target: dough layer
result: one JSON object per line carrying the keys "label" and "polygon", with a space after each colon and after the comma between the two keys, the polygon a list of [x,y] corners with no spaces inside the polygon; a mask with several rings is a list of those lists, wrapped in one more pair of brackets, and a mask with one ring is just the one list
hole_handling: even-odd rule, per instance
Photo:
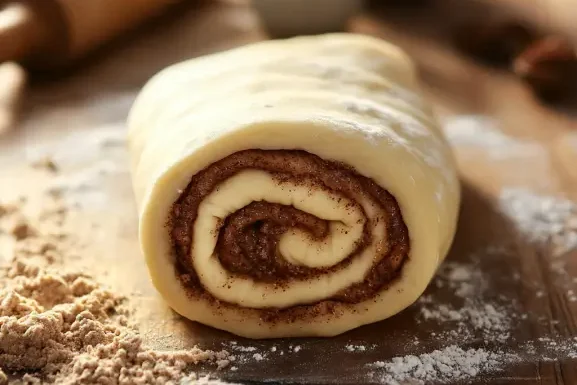
{"label": "dough layer", "polygon": [[259,43],[174,65],[154,77],[140,93],[129,118],[129,138],[134,189],[139,209],[141,246],[154,284],[171,307],[185,317],[247,337],[330,336],[394,315],[415,301],[425,289],[453,241],[459,204],[459,186],[452,155],[428,107],[419,96],[414,68],[409,58],[397,48],[377,39],[351,34],[332,34]]}

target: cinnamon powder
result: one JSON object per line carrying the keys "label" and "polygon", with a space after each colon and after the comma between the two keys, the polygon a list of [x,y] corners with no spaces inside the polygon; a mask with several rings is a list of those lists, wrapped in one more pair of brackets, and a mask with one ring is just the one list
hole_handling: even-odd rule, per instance
{"label": "cinnamon powder", "polygon": [[15,240],[14,254],[11,261],[0,270],[0,383],[28,384],[175,384],[185,380],[189,383],[198,382],[196,376],[190,372],[190,366],[202,362],[211,362],[219,367],[227,366],[229,354],[225,351],[215,352],[198,349],[171,351],[158,351],[145,347],[138,331],[130,325],[130,314],[126,306],[127,299],[105,288],[88,275],[76,272],[62,272],[63,267],[55,263],[66,260],[66,252],[63,238],[50,235],[66,213],[66,209],[51,210],[58,215],[41,214],[42,222],[32,224],[18,206],[1,206],[0,231],[6,223],[11,228],[15,217],[20,226],[36,231],[17,232],[3,231]]}

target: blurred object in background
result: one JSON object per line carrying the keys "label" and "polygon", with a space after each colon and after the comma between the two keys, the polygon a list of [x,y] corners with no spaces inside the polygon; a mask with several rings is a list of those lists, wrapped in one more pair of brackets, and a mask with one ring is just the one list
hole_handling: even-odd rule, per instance
{"label": "blurred object in background", "polygon": [[503,66],[528,84],[537,96],[548,101],[574,101],[577,91],[577,8],[576,0],[498,0],[436,0],[447,15],[452,15],[452,34],[457,45],[461,50],[487,62]]}
{"label": "blurred object in background", "polygon": [[414,29],[413,25],[418,25],[417,17],[424,14],[431,21],[440,37],[447,38],[463,53],[481,62],[507,70],[527,83],[535,94],[543,100],[574,104],[577,94],[577,0],[386,0],[371,0],[368,5],[384,19],[405,22],[396,26],[400,28]]}
{"label": "blurred object in background", "polygon": [[464,27],[496,25],[511,23],[519,24],[528,29],[545,33],[560,34],[577,44],[577,14],[576,10],[577,4],[574,0],[456,0],[430,0],[443,16],[443,23],[452,28],[454,33],[460,33],[459,27]]}
{"label": "blurred object in background", "polygon": [[556,35],[552,35],[538,40],[517,56],[512,65],[513,72],[527,82],[540,97],[549,100],[568,98],[574,98],[577,94],[577,52],[573,46],[564,38]]}
{"label": "blurred object in background", "polygon": [[9,61],[18,61],[34,67],[45,68],[69,64],[72,60],[77,59],[111,39],[131,29],[177,1],[173,0],[12,0],[1,1],[0,16],[0,62]]}
{"label": "blurred object in background", "polygon": [[363,9],[364,0],[251,0],[267,31],[274,37],[286,37],[298,35],[307,35],[342,31],[349,19]]}
{"label": "blurred object in background", "polygon": [[16,122],[16,117],[19,109],[26,80],[26,75],[24,71],[18,64],[7,62],[0,65],[0,137],[10,131]]}
{"label": "blurred object in background", "polygon": [[536,33],[532,28],[520,23],[509,21],[497,21],[493,22],[477,22],[473,24],[466,24],[456,29],[454,40],[457,47],[464,52],[476,58],[489,63],[497,65],[507,65],[526,49],[537,37]]}
{"label": "blurred object in background", "polygon": [[541,30],[564,35],[575,44],[577,44],[577,2],[573,0],[501,0],[497,1],[491,0],[482,0],[482,2],[489,4],[493,6],[497,5],[499,10],[502,10],[522,21]]}

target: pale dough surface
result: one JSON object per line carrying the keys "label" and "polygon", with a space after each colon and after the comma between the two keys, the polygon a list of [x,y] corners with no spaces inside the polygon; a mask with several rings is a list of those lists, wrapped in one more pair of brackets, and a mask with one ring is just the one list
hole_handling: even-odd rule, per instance
{"label": "pale dough surface", "polygon": [[[353,34],[330,34],[264,42],[184,62],[165,69],[150,80],[137,99],[129,117],[129,138],[133,184],[140,215],[140,243],[154,284],[169,305],[185,317],[247,337],[258,338],[293,336],[330,336],[389,317],[409,306],[422,294],[450,247],[455,231],[460,198],[460,189],[451,152],[428,105],[420,98],[414,66],[409,58],[398,48],[380,40]],[[331,235],[326,243],[313,244],[295,230],[285,234],[280,243],[281,254],[292,263],[310,266],[330,266],[345,258],[362,229],[360,212],[346,212],[323,191],[311,194],[298,189],[282,190],[263,170],[247,170],[226,181],[202,202],[193,233],[194,256],[193,264],[204,287],[216,298],[247,308],[215,307],[213,302],[189,296],[176,278],[169,234],[165,226],[172,205],[196,173],[224,157],[245,149],[301,149],[327,160],[341,162],[372,179],[396,198],[409,231],[411,251],[400,278],[372,299],[347,307],[333,315],[289,322],[264,323],[258,309],[268,307],[283,307],[319,301],[356,282],[362,281],[385,234],[378,225],[372,228],[374,241],[347,269],[309,281],[295,281],[285,290],[232,275],[223,268],[214,256],[218,221],[251,202],[260,200],[291,205],[331,222]],[[372,203],[358,197],[367,217],[372,218]]]}

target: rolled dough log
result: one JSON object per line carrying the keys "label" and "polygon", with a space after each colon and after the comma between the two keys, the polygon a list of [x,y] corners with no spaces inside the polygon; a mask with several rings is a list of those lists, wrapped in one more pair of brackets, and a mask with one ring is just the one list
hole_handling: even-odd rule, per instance
{"label": "rolled dough log", "polygon": [[413,63],[399,48],[377,39],[353,34],[331,34],[263,42],[177,64],[158,73],[141,91],[129,116],[129,138],[133,185],[139,209],[141,246],[154,284],[171,308],[190,319],[249,338],[304,336],[331,336],[392,316],[413,303],[422,294],[451,245],[458,215],[460,191],[452,154],[428,106],[420,97]]}

